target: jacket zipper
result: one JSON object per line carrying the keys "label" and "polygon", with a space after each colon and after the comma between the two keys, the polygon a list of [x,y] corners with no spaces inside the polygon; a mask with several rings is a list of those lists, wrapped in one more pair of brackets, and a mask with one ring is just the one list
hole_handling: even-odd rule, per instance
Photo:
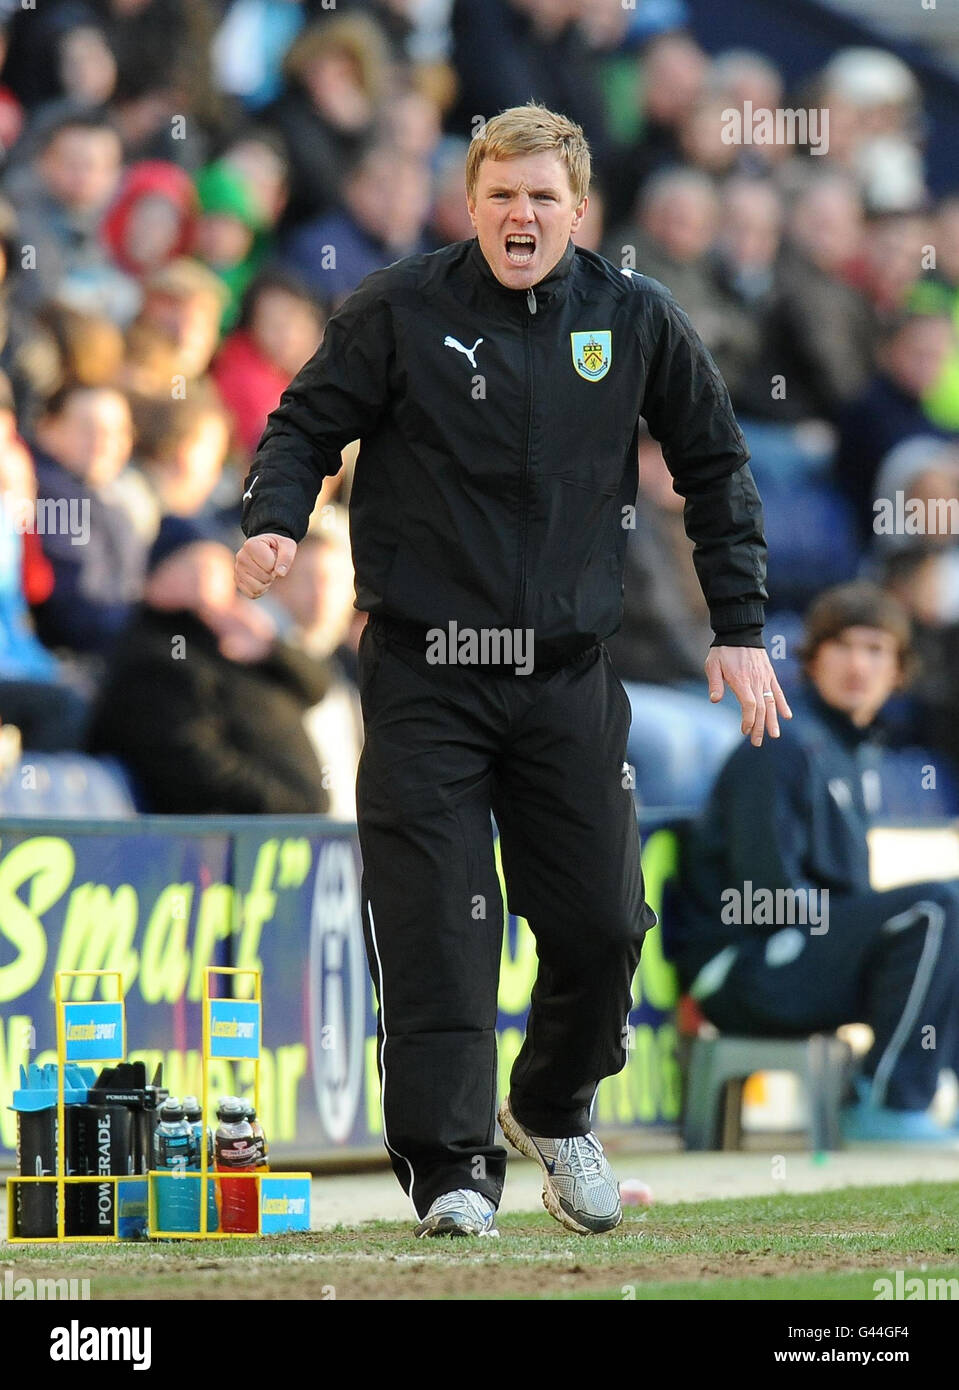
{"label": "jacket zipper", "polygon": [[531,286],[527,294],[527,305],[529,313],[524,323],[524,332],[527,380],[527,414],[523,461],[518,582],[513,625],[517,630],[521,625],[526,589],[526,551],[528,508],[528,486],[532,428],[533,400],[531,327],[530,319],[537,311],[535,294]]}

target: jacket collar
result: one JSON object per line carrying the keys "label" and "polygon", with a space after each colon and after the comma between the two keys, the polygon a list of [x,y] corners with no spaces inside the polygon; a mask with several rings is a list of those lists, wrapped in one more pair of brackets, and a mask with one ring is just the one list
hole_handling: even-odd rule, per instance
{"label": "jacket collar", "polygon": [[[565,297],[568,291],[575,254],[575,246],[571,238],[562,256],[550,272],[532,287],[538,309],[542,309]],[[473,238],[467,258],[468,265],[485,290],[495,293],[505,304],[512,303],[517,308],[528,309],[528,290],[511,288],[502,284],[494,274],[480,248],[478,238]]]}
{"label": "jacket collar", "polygon": [[848,715],[824,701],[811,681],[807,681],[804,692],[811,711],[821,722],[831,729],[835,736],[851,751],[867,743],[880,744],[885,741],[886,730],[879,714],[869,725],[862,727],[855,725]]}

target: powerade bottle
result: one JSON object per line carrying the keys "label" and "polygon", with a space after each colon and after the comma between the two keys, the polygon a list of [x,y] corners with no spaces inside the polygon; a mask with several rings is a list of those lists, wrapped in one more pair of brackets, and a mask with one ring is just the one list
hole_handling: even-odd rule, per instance
{"label": "powerade bottle", "polygon": [[[253,1132],[256,1155],[254,1167],[258,1172],[269,1172],[268,1155],[268,1146],[263,1126],[258,1118],[253,1104],[248,1100],[244,1100],[245,1114],[251,1126]],[[260,1190],[261,1184],[256,1183],[258,1205],[260,1204],[262,1194]]]}
{"label": "powerade bottle", "polygon": [[199,1227],[199,1183],[183,1175],[197,1167],[193,1129],[185,1118],[182,1104],[177,1097],[169,1097],[161,1106],[158,1113],[159,1119],[154,1135],[154,1168],[170,1175],[156,1178],[157,1226],[162,1231],[196,1231]]}
{"label": "powerade bottle", "polygon": [[[256,1169],[257,1148],[252,1127],[246,1116],[244,1102],[235,1097],[221,1098],[217,1111],[218,1124],[214,1141],[215,1166],[218,1173],[254,1173]],[[217,1185],[219,1190],[220,1228],[222,1232],[257,1232],[259,1228],[258,1216],[257,1181],[252,1177],[222,1178]]]}
{"label": "powerade bottle", "polygon": [[[185,1096],[182,1102],[184,1117],[191,1126],[193,1136],[195,1156],[194,1167],[200,1171],[202,1164],[202,1147],[204,1140],[201,1104],[196,1096]],[[216,1200],[215,1183],[211,1178],[207,1185],[207,1231],[216,1231],[218,1227],[218,1216]],[[206,1130],[207,1164],[209,1173],[213,1172],[213,1129],[208,1126]],[[202,1180],[198,1185],[198,1190],[203,1187]]]}
{"label": "powerade bottle", "polygon": [[255,1166],[258,1170],[269,1171],[268,1158],[268,1145],[262,1124],[258,1118],[253,1103],[244,1100],[245,1114],[252,1128],[256,1150],[256,1159]]}

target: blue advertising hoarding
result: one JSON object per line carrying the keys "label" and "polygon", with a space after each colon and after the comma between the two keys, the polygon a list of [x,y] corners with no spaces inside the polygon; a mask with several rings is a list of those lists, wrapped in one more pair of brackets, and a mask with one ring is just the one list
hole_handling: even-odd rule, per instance
{"label": "blue advertising hoarding", "polygon": [[[202,973],[208,964],[263,969],[263,1000],[260,1045],[260,1111],[274,1159],[307,1160],[339,1150],[381,1148],[381,1121],[376,1064],[375,1005],[365,957],[360,914],[361,863],[355,829],[311,818],[206,819],[147,817],[118,823],[8,821],[0,827],[0,1162],[13,1163],[17,1117],[7,1108],[21,1063],[55,1061],[54,970],[119,970],[124,978],[127,1058],[144,1061],[150,1076],[162,1064],[164,1084],[175,1094],[200,1093]],[[628,1066],[601,1086],[593,1115],[598,1127],[676,1123],[680,1098],[673,1009],[677,984],[656,927],[647,937],[635,981]],[[519,1049],[536,965],[535,945],[525,921],[506,914],[500,980],[498,1032],[500,1091],[505,1095],[510,1067]],[[211,1074],[211,1095],[253,1093],[252,980],[238,975],[232,984],[236,1000],[213,1001],[226,1011]],[[667,825],[644,826],[644,868],[649,902],[660,911],[663,883],[675,872],[676,837]],[[66,999],[89,1006],[96,981],[84,976],[67,981]]]}

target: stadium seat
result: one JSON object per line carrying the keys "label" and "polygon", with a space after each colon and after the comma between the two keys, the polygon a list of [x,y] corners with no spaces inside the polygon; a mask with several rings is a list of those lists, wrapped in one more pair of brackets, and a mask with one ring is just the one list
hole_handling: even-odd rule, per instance
{"label": "stadium seat", "polygon": [[831,468],[835,454],[835,436],[828,426],[811,422],[792,424],[778,424],[738,414],[750,451],[750,467],[762,493],[767,486],[790,487],[825,476]]}
{"label": "stadium seat", "polygon": [[34,753],[28,750],[0,784],[0,814],[10,817],[52,817],[98,819],[123,819],[134,815],[137,809],[132,786],[124,768],[113,759],[96,759],[77,753]]}
{"label": "stadium seat", "polygon": [[768,585],[777,602],[785,607],[801,610],[824,588],[850,580],[855,576],[861,559],[853,512],[848,502],[832,485],[818,481],[783,487],[772,485],[762,489],[766,539],[769,549]]}
{"label": "stadium seat", "polygon": [[627,744],[627,760],[634,773],[636,798],[639,806],[678,809],[690,814],[700,810],[722,765],[740,739],[740,719],[731,693],[721,707],[709,704],[705,685],[697,685],[692,692],[673,687],[627,682],[623,685],[632,707],[631,726]]}
{"label": "stadium seat", "polygon": [[954,771],[946,758],[939,752],[917,746],[885,750],[881,767],[883,816],[914,820],[947,819],[959,815],[959,788]]}
{"label": "stadium seat", "polygon": [[801,667],[798,656],[803,633],[803,619],[800,613],[788,610],[776,610],[767,614],[764,636],[766,647],[773,662],[777,678],[791,705],[796,697],[802,681]]}
{"label": "stadium seat", "polygon": [[790,1039],[724,1035],[696,1037],[692,1045],[686,1082],[682,1131],[686,1150],[739,1149],[742,1141],[741,1109],[743,1088],[749,1076],[761,1071],[791,1071],[803,1080],[808,1103],[810,1142],[814,1152],[841,1149],[840,1114],[852,1052],[847,1043],[832,1034],[814,1034],[808,1038]]}

